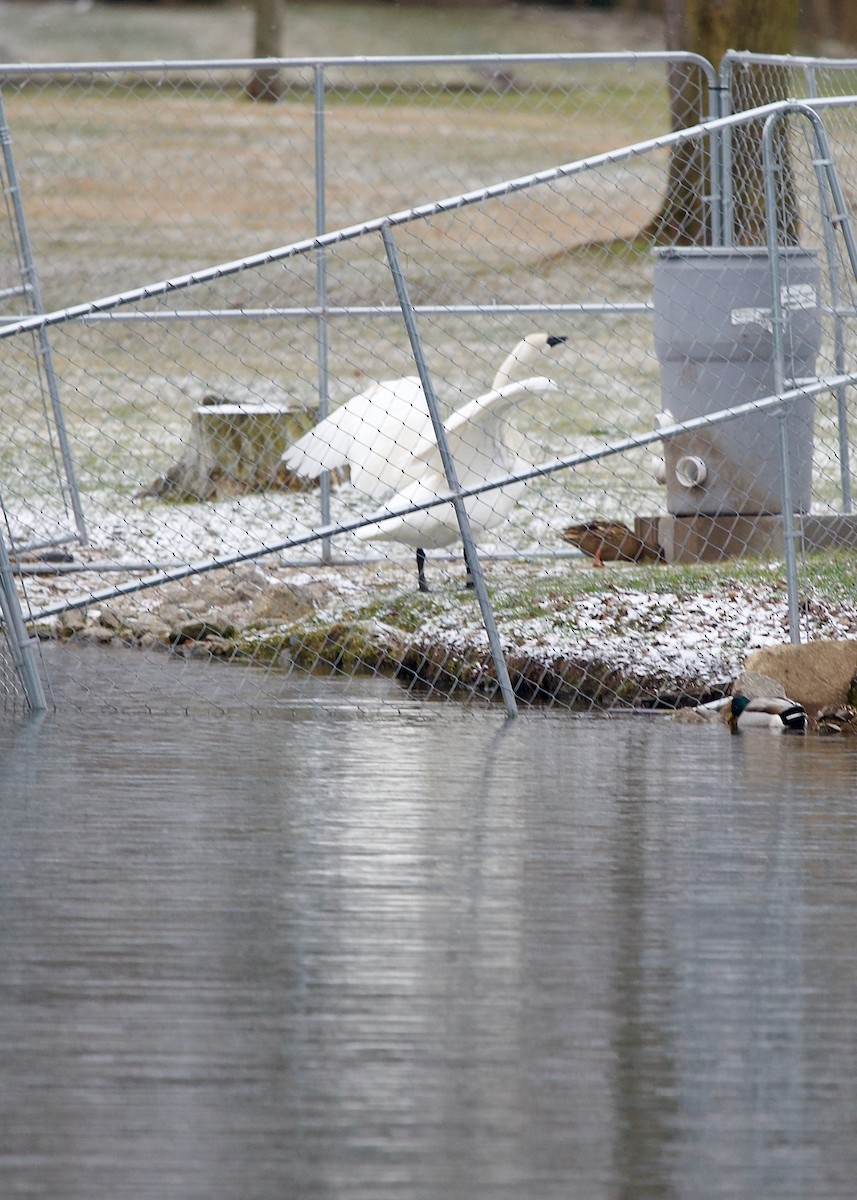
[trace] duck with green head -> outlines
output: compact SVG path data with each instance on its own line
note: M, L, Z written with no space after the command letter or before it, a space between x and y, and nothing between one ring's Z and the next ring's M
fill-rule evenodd
M768 729L774 732L805 732L807 727L807 712L801 705L787 698L775 697L762 697L750 699L744 695L734 695L726 710L726 719L731 731L737 733L753 728Z

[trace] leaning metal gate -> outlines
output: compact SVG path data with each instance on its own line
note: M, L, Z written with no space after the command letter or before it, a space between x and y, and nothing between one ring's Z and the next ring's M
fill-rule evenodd
M439 212L483 204L495 197L525 191L547 181L573 177L594 165L590 159L362 225L358 230L342 231L217 267L66 310L10 322L0 331L0 339L36 335L45 346L48 328L115 309L161 293L166 294L239 273L264 262L279 262L320 253L351 239L380 234L396 289L417 369L429 400L433 390L415 321L416 311L408 296L395 245L395 231ZM463 540L476 571L477 592L507 713L516 709L497 638L492 636L493 614L479 573L477 552L469 534L465 498L527 478L544 476L655 443L675 435L739 417L743 406L606 445L585 454L570 455L537 464L524 474L491 480L470 489L459 488L440 418L432 412L438 444L443 458L450 492L431 503L455 505ZM824 213L826 247L829 259L841 254L834 242L844 242L844 261L857 277L857 257L842 192L823 126L816 112L809 107L783 104L769 107L763 148L768 241L774 275L778 268L777 194L774 137L777 122L794 113L812 124L820 210ZM222 555L67 603L66 609L206 572L231 563L251 561L276 551L314 542L369 522L325 524L302 539L285 539L233 555ZM32 659L33 643L26 635L5 547L0 567L4 622L15 644L15 664L31 708L45 704ZM783 377L775 394L753 404L751 408L781 410L794 398L834 390L841 394L855 377L845 373L812 381L802 380L796 389ZM724 132L738 128L750 118L745 114L704 124L694 131L683 131L609 156L613 162L623 155L632 157L655 147L661 149L703 136L716 139ZM784 542L790 586L790 632L793 640L799 640L794 558L795 538L790 505L784 507ZM773 330L781 329L782 313L777 311L779 288L774 287ZM783 470L786 479L788 447L783 443ZM30 302L38 307L38 293L31 293ZM847 315L844 306L836 321Z

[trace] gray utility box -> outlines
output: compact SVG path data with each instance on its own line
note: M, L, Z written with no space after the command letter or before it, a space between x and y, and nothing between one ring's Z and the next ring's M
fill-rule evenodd
M775 394L776 390L771 313L772 288L769 257L766 248L692 248L657 250L653 281L654 341L660 365L662 397L667 422L681 422ZM775 413L753 413L696 433L677 436L664 444L668 511L676 516L734 514L777 514L782 512L779 418ZM784 321L784 372L786 389L796 380L814 377L821 338L818 261L815 252L797 247L779 251L781 304ZM793 402L787 419L794 510L809 511L811 501L814 401L810 397Z

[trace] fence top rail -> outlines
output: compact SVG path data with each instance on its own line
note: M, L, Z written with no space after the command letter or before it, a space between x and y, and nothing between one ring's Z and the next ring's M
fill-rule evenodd
M713 75L713 69L707 58L691 52L675 50L671 51L618 51L575 53L494 53L435 55L279 57L259 58L70 62L38 63L2 63L0 78L9 78L23 75L120 73L133 71L137 73L188 72L216 70L251 70L265 68L367 67L405 65L429 66L434 65L494 64L499 62L536 63L602 64L609 62L670 61L694 62Z
M722 60L722 64L740 62L801 67L818 67L852 69L857 68L857 57L851 58L768 54L757 52L728 50Z
M767 66L802 71L811 78L816 71L845 70L857 70L857 58L843 58L765 54L756 52L728 50L721 61L718 72L720 88L727 93L731 92L732 79L738 67Z
M405 225L495 198L505 197L538 185L558 181L601 166L612 166L653 151L671 148L693 139L753 121L793 113L818 119L816 109L857 105L857 96L779 101L704 122L626 146L440 200L431 202L220 264L123 291L110 296L0 324L0 340L54 325L58 325L225 278L247 270L266 266L382 231L386 228Z

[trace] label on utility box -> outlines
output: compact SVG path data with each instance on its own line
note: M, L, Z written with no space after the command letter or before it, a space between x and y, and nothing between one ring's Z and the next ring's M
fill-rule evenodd
M772 329L771 310L767 308L749 308L732 309L731 314L731 325L758 325L769 331Z
M810 284L800 284L780 287L781 304L784 309L793 311L815 309L817 305L817 296L815 287Z
M817 295L815 287L810 284L781 286L780 299L782 310L789 311L810 310L817 308ZM769 331L772 329L771 310L767 308L748 307L731 310L731 325L758 325Z

